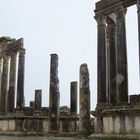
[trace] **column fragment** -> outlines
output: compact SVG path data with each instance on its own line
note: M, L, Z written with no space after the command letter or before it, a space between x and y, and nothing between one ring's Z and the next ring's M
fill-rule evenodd
M17 57L16 53L12 53L11 55L10 68L10 73L9 84L8 99L8 112L13 112L14 110L15 99L15 95L16 81L16 57Z
M82 64L80 67L80 96L79 94L80 98L80 113L79 126L79 130L80 134L88 134L88 133L90 129L90 96L89 81L89 73L88 69L87 64Z
M77 82L71 82L70 91L70 95L71 93L70 97L71 101L70 99L70 111L71 115L77 115Z
M117 71L117 103L120 104L124 103L128 103L128 81L127 64L127 56L126 39L126 33L125 20L126 10L123 6L119 6L121 7L116 8L116 13L115 11L116 17L116 46L117 58L116 63L117 61L116 65Z
M35 106L34 104L35 111L38 111L36 112L41 111L42 97L42 90L35 90Z
M49 102L49 133L54 133L58 132L59 128L59 119L60 109L59 105L60 99L59 87L58 72L58 58L57 54L51 54L51 58L50 71L50 93L49 97L50 95Z
M25 49L21 49L19 52L19 59L18 70L18 74L17 89L17 107L16 105L17 111L23 111L24 103L24 73L25 59Z
M97 73L98 71L97 77L98 81L97 82L98 87L97 88L98 92L97 90L97 106L98 108L103 107L105 107L107 104L107 85L108 87L107 78L107 44L106 40L107 42L106 33L106 16L102 15L96 15L95 18L97 22L98 26L98 46L97 55L98 55L97 59L98 63L97 68Z

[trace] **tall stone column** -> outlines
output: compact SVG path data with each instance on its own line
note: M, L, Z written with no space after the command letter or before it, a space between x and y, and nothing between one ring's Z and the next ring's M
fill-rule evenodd
M77 82L75 81L76 82L71 82L70 89L70 114L73 115L77 115Z
M109 85L109 98L108 96L109 100L108 98L109 105L113 106L116 105L117 100L116 96L117 98L116 93L116 46L115 42L116 34L116 26L114 22L113 23L112 19L108 18L107 23L107 30L108 46L108 69Z
M88 134L90 130L90 95L89 80L89 73L88 69L87 64L82 64L80 67L80 96L79 94L80 98L80 112L79 127L79 133L82 134Z
M11 56L10 67L10 71L9 84L8 99L8 112L13 112L14 111L15 99L15 95L16 81L16 57L17 57L16 53L12 53Z
M106 28L106 16L102 15L96 15L95 18L97 22L98 26L98 40L97 57L97 62L98 60L97 69L97 81L98 79L97 86L98 86L97 89L97 108L104 107L107 105L107 101L108 89L107 90L108 85L107 80L108 82L107 77L107 45Z
M35 112L40 112L41 111L42 97L42 90L35 90L35 102L34 106Z
M17 102L16 107L17 111L23 111L24 103L24 76L25 62L25 49L21 49L19 52L19 57L18 70L18 74L17 89Z
M6 113L7 111L7 101L8 87L8 69L9 61L9 57L5 55L3 58L3 68L2 77L1 92L1 102L0 109L1 113Z
M138 32L139 46L139 77L140 75L140 0L137 0L137 7L138 11L137 9L138 17Z
M117 74L117 103L120 104L124 104L128 103L128 81L127 64L127 54L126 37L126 33L125 20L126 10L123 6L119 6L121 7L116 8L115 15L116 13L116 48L117 46L116 50L117 58L116 62Z
M0 102L1 102L1 90L2 78L2 72L3 64L3 60L4 59L0 58ZM0 104L1 104L1 103L0 103Z
M57 133L59 129L59 119L60 109L59 105L60 99L59 87L58 72L58 58L57 54L51 54L51 58L50 71L50 93L49 97L50 95L49 100L49 133Z

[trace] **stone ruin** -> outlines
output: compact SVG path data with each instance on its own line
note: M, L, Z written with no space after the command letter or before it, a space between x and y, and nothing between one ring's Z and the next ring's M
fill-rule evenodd
M98 50L97 57L98 61L97 68L97 76L98 80L97 84L98 88L97 95L97 105L95 111L90 111L90 98L89 75L87 63L80 66L79 93L79 115L77 112L77 99L78 95L77 90L77 81L70 83L70 109L66 106L60 107L60 98L58 72L58 54L51 54L50 71L49 107L41 107L42 95L42 90L38 89L35 90L35 100L30 102L30 107L26 107L24 101L24 70L25 50L23 47L23 39L16 40L6 37L0 38L0 105L0 135L42 135L65 136L88 136L89 140L140 140L140 95L128 95L127 49L126 42L126 37L125 18L128 7L137 4L138 12L138 25L140 30L140 0L101 0L96 3L95 18L97 22L98 34ZM18 70L16 73L16 62L18 62ZM90 117L91 113L96 119ZM139 32L139 42L140 40L140 31ZM14 106L15 102L16 98L16 106Z
M80 92L80 114L77 113L77 106L78 98L77 100L78 95L77 90L78 86L76 81L70 83L70 109L66 106L60 107L60 94L59 90L58 67L58 54L51 54L50 71L50 78L49 101L49 107L42 107L42 89L35 89L35 100L30 102L30 107L26 107L24 101L25 103L24 92L24 77L25 55L25 50L23 47L23 39L12 39L8 37L1 37L0 40L0 135L46 135L63 136L89 135L93 130L93 118L90 118L90 99L89 80L89 76L87 64L82 64L80 68L80 86L79 84ZM16 101L16 106L14 105Z

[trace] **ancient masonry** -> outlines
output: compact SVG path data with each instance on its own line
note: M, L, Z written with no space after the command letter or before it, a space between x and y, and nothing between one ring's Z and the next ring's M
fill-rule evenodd
M77 91L78 87L77 81L71 82L70 85L70 108L66 107L67 106L60 107L60 97L58 73L58 54L51 54L50 71L49 107L42 107L42 90L38 89L35 90L35 100L30 102L30 107L25 107L24 90L24 80L25 50L23 47L23 39L16 40L6 37L0 38L0 134L11 135L34 135L75 136L80 135L88 136L89 140L140 140L140 95L128 95L128 84L127 61L126 31L125 24L125 17L127 12L127 8L133 5L137 4L138 12L139 42L140 40L140 0L101 0L96 3L95 18L97 22L98 34L98 50L97 57L98 61L97 70L97 77L98 79L97 84L98 88L97 95L97 105L95 111L90 111L90 100L89 73L87 64L82 64L80 67L79 78L79 115L77 111L78 95ZM94 120L91 116L91 113L95 118Z
M42 107L42 90L38 89L35 90L35 100L30 102L30 107L26 107L24 101L25 103L24 94L24 77L25 55L25 50L23 47L23 39L16 40L8 37L1 37L0 40L0 100L0 134L11 135L64 135L68 136L80 134L78 135L89 135L93 130L93 118L90 118L90 105L89 76L88 69L86 64L81 65L80 70L80 116L77 112L78 95L77 90L78 86L76 80L75 82L71 82L70 87L70 97L71 95L70 101L71 105L70 106L70 110L67 106L60 107L59 103L60 103L59 81L58 76L58 54L51 54L50 71L50 76L49 107ZM16 107L14 106L16 101Z

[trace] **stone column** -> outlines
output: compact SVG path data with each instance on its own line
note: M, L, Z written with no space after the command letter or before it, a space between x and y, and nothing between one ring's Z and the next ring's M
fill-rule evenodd
M109 105L113 106L116 105L117 100L116 97L116 47L115 43L116 31L116 26L114 22L109 18L108 17L107 24L107 29L108 45L108 68L109 84L109 98L108 96L109 100L108 98Z
M79 94L80 98L80 111L79 126L79 133L82 134L88 134L90 130L90 96L89 81L89 73L88 69L87 64L82 64L80 67L80 96Z
M139 76L140 74L140 0L138 0L137 3L137 7L138 11L137 9L138 17L138 32L139 46Z
M7 101L8 87L8 72L9 58L8 56L4 56L3 59L3 68L2 77L1 92L1 102L0 109L1 113L6 113L7 111Z
M1 90L2 78L2 74L3 62L2 58L0 58L0 103L1 101Z
M19 59L18 70L18 74L17 89L17 102L16 107L17 111L21 111L22 112L23 111L24 103L24 72L25 58L25 49L21 49L19 52Z
M119 104L123 104L121 103L125 104L128 103L128 82L127 65L127 54L126 39L126 35L125 18L126 10L123 6L119 6L121 7L116 8L115 15L116 13L116 48L117 46L116 51L117 59L116 63L117 73L117 103Z
M59 87L58 72L58 58L57 54L51 54L51 58L50 71L50 93L49 97L50 95L49 100L49 133L57 133L59 129L59 119L60 109L59 105L60 99Z
M107 45L106 28L106 16L102 15L96 15L95 18L97 22L98 26L98 40L97 57L97 62L98 60L97 69L97 81L98 79L97 86L98 86L97 89L97 108L104 107L107 105L107 96L108 92L107 94L108 88L107 90L108 85L107 80L108 82L107 77Z
M34 107L35 105L34 109L35 107L35 112L40 112L41 111L42 97L42 90L35 90L35 103Z
M73 115L77 115L77 82L71 82L70 91L70 100L71 98L70 103L70 114Z
M15 99L15 95L16 81L16 57L17 57L16 53L12 53L11 56L10 66L10 70L9 85L8 100L8 112L13 112L14 111Z

